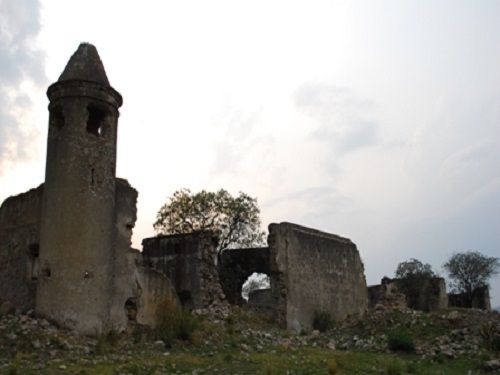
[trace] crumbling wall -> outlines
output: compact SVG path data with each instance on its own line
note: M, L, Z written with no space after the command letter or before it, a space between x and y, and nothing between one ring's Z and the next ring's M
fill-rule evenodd
M123 329L129 324L143 324L152 326L156 325L157 311L166 300L177 304L176 294L168 278L162 273L143 266L142 255L138 250L131 248L131 239L136 220L136 210L137 192L126 180L117 178L116 182L115 211L115 237L111 261L111 268L113 284L110 299L110 319L109 326L119 330Z
M486 286L477 288L473 291L472 295L472 299L471 301L466 293L453 294L453 293L448 294L449 306L451 307L474 308L486 310L491 311L491 305L489 293L489 288Z
M403 308L408 307L415 310L426 311L434 311L448 307L448 297L446 291L445 279L439 277L435 277L428 279L419 281L419 285L414 285L414 294L411 298L402 293L398 287L398 279L392 279L385 277L381 281L381 285L375 285L368 287L369 301L370 308L379 305L389 308Z
M260 289L251 291L248 296L248 307L252 310L267 316L274 318L276 314L275 303L274 297L270 288L268 289Z
M137 270L135 279L139 287L137 303L137 315L136 319L139 324L143 324L152 327L156 326L162 308L169 304L180 306L175 289L169 280L163 273L149 267L139 266Z
M406 296L398 291L396 280L385 277L381 280L381 284L368 287L369 305L371 308L384 309L382 308L397 309L403 309L407 307Z
M143 240L143 256L146 264L165 274L171 281L183 306L190 309L202 309L221 302L226 299L220 284L218 273L215 265L217 240L211 232L200 231L192 233L148 238Z
M315 311L328 312L335 320L340 320L350 315L362 315L367 307L368 297L363 265L355 245L348 239L289 223L270 224L268 243L270 251L271 285L273 297L277 303L277 318L280 325L296 331L311 329L313 316Z
M43 192L43 184L38 187L27 192L6 199L0 207L0 300L8 300L18 308L24 310L33 309L35 305L36 287L39 269L38 261L41 212L41 204Z
M433 311L446 308L448 307L448 298L446 288L446 284L444 278L439 277L435 277L424 281L421 285L419 294L417 300L417 304L411 308L423 311Z
M244 282L254 273L259 273L270 274L270 257L269 248L255 248L229 249L222 251L219 257L218 268L220 281L224 292L229 303L241 305L245 302L241 295Z

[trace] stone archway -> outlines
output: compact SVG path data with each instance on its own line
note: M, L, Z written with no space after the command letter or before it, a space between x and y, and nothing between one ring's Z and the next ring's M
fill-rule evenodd
M242 286L249 276L255 273L262 273L270 275L270 259L269 248L264 247L262 248L227 249L220 253L218 266L219 270L219 278L224 292L228 301L233 304L241 305L246 302L242 297Z

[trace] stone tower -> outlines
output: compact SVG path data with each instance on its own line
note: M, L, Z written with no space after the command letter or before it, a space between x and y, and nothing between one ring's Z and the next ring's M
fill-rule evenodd
M36 303L37 312L63 325L84 333L95 334L111 328L112 324L109 320L110 304L114 280L113 262L115 235L115 177L118 109L122 103L121 95L110 86L103 66L95 47L84 42L70 59L58 81L50 86L47 93L50 103L45 185L42 204L40 239L40 272Z

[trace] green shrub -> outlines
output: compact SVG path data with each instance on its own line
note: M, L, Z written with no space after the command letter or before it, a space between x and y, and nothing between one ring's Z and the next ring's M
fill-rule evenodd
M193 333L198 328L198 320L187 310L179 307L170 301L166 301L160 305L157 310L157 325L153 332L156 339L159 339L165 342L165 344L171 345L174 340L190 341Z
M313 329L317 330L321 332L325 332L333 328L334 324L334 322L330 314L330 313L322 311L315 311L314 313L312 325Z
M394 331L389 333L387 341L389 349L393 351L397 351L412 352L414 351L414 345L413 338L405 331L403 330Z

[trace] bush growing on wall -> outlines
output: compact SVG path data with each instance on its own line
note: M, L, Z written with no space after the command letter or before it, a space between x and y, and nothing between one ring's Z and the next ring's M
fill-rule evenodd
M393 331L389 333L387 341L388 341L388 346L391 351L395 351L414 352L414 344L413 339L407 331L401 330L396 330L398 331Z
M317 330L321 332L325 332L334 327L334 321L331 316L328 312L320 311L315 311L314 313L312 325L313 329Z
M187 310L177 306L170 301L166 301L159 305L157 312L158 316L157 325L154 331L155 338L163 341L168 345L172 345L174 340L182 340L187 341L191 340L193 332L197 329L198 323L197 319Z

